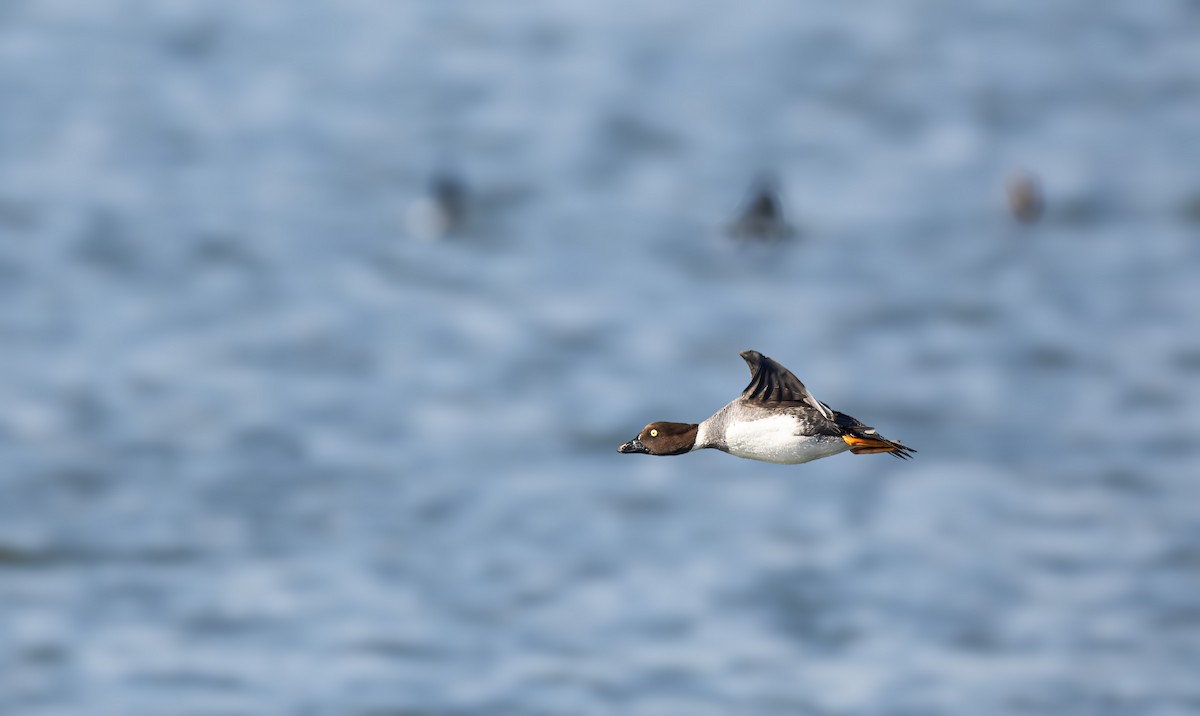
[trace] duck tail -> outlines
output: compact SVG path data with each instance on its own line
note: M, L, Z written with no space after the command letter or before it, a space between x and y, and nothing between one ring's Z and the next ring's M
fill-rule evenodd
M886 439L881 437L869 438L847 435L842 436L843 440L851 446L850 451L854 454L888 453L902 459L908 459L917 451L899 442Z
M898 441L890 440L878 434L876 430L857 421L841 413L837 413L836 417L844 432L842 438L850 447L850 451L854 454L864 454L887 453L902 459L910 459L915 450Z

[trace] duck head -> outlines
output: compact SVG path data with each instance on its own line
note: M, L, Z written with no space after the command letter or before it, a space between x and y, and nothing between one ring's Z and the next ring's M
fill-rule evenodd
M644 453L654 455L677 455L691 451L695 444L699 424L691 424L668 422L655 422L646 426L636 438L621 445L618 451L622 453Z

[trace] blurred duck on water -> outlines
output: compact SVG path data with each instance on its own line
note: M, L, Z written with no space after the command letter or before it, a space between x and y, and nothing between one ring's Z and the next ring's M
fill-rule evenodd
M1017 220L1025 224L1032 224L1037 222L1041 217L1044 211L1044 200L1039 181L1033 174L1023 171L1018 171L1009 176L1007 183L1007 194L1010 211Z
M407 209L405 216L405 223L409 232L417 238L429 241L437 240L461 230L467 220L469 195L466 185L459 175L448 171L440 171L432 176L426 193L412 202Z
M747 201L738 217L728 228L728 233L733 237L742 241L779 241L791 238L796 234L796 230L786 221L778 189L778 181L772 175L764 174L757 177L752 185Z

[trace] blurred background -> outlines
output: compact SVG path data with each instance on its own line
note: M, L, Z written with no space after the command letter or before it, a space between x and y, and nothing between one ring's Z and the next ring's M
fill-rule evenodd
M1194 714L1200 710L1200 94L1200 5L1185 0L803 4L788 2L300 2L6 0L0 12L0 712L27 716L261 713L383 715ZM912 462L847 454L801 466L769 466L709 451L665 460L615 452L651 419L700 421L739 393L749 377L737 351L755 348L787 365L823 400L921 451Z

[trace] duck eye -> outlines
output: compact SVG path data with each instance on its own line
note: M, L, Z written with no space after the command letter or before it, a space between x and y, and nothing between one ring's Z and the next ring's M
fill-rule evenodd
M652 437L657 437L658 435L658 430L656 429L651 429L649 433L651 438Z

